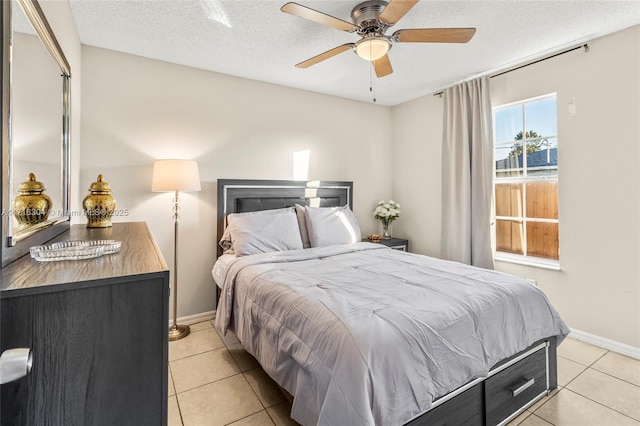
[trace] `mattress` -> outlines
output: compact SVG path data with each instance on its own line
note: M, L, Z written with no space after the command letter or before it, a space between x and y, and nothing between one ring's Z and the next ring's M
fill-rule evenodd
M557 335L560 341L569 331L543 293L527 281L505 274L390 249L381 245L360 243L293 251L261 254L233 259L229 264L216 314L216 327L223 332L233 329L247 351L255 356L268 374L295 397L290 415L302 425L399 425L428 410L434 400L476 378L485 377L493 365L544 338Z

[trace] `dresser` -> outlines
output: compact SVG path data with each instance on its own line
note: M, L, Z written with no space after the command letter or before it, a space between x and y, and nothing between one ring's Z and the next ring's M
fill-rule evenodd
M114 239L122 242L121 252L87 260L38 262L26 255L1 269L1 348L31 347L33 358L31 374L1 387L1 425L167 425L168 322L169 270L146 224L142 222L112 224L111 228L89 229L82 225L71 226L70 231L51 241Z

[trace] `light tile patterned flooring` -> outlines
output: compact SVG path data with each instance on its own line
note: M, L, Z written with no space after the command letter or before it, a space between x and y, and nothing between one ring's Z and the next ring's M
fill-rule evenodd
M236 426L297 425L289 416L291 406L279 388L241 346L236 338L230 334L222 338L208 320L191 326L191 334L183 339L169 343L169 397L168 402L169 426L205 426L228 425ZM558 350L558 389L512 421L510 425L532 426L565 425L588 426L607 426L640 425L640 361L567 337Z

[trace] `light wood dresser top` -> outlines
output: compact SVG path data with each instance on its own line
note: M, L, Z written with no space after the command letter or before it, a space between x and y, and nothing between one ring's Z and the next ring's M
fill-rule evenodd
M101 256L93 259L66 261L40 262L33 259L28 254L1 269L0 298L4 298L74 289L74 283L82 282L82 286L108 285L113 278L126 276L133 277L166 272L168 268L145 222L130 222L128 223L114 223L111 228L87 228L83 225L73 225L69 231L48 242L48 244L61 241L88 240L114 240L123 242L119 253Z

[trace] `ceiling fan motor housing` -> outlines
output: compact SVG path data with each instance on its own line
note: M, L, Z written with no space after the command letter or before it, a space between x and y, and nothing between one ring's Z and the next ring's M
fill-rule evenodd
M351 16L353 23L358 27L357 34L364 35L374 33L378 35L382 35L386 28L378 19L388 2L383 0L368 0L357 5L352 9Z

